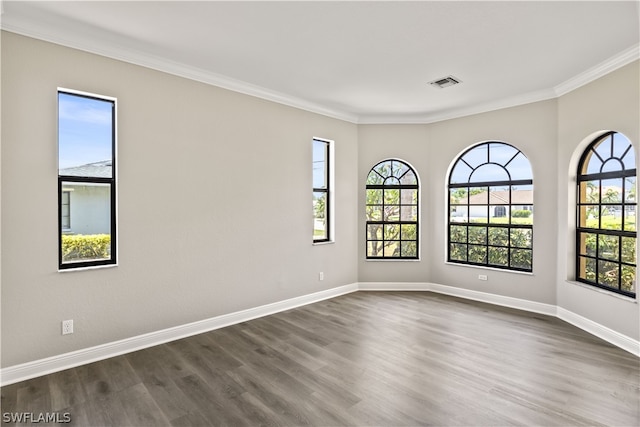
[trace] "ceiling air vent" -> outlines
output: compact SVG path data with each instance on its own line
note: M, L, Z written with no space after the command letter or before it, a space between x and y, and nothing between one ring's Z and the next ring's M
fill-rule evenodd
M461 81L453 76L449 76L444 78L438 79L429 83L431 85L435 87L442 88L444 88L452 86L460 83Z

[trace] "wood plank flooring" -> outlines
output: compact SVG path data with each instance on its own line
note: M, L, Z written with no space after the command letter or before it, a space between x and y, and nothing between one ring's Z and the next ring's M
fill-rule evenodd
M418 426L495 426L518 425L559 426L640 426L640 367L638 358L556 318L430 293L412 292L358 292L196 336L7 386L1 389L3 422L7 413L68 413L74 426Z

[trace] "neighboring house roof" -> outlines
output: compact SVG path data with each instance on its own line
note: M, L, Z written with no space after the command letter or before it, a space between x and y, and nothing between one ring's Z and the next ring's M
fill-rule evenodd
M112 160L106 160L104 161L96 162L69 168L59 169L59 175L64 176L89 177L110 178L112 177Z
M511 192L511 205L528 205L533 204L533 190L515 190ZM498 191L493 191L489 193L489 199L488 204L493 205L502 205L509 204L509 191L503 190ZM469 204L476 204L487 205L487 192L476 194L469 197Z

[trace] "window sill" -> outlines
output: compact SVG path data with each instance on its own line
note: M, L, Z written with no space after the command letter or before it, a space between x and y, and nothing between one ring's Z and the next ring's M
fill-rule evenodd
M606 290L598 287L589 285L581 282L570 280L565 280L566 283L572 285L576 285L580 287L588 290L593 291L612 297L634 304L638 304L637 296L634 300L634 298Z
M314 246L318 246L334 244L336 242L332 240L328 241L324 241L314 242L311 244Z
M365 258L365 261L370 262L418 262L422 260L420 258L416 259L405 259L395 258L397 259L392 258L380 259L381 258L376 259L372 258Z
M502 268L498 268L487 266L470 265L445 261L446 266L447 265L466 268L470 268L486 270L509 273L524 275L528 276L532 276L535 274L532 272L522 271L506 269Z
M67 273L83 271L90 270L100 269L113 268L118 266L117 262L116 264L109 264L93 266L89 266L73 268L63 269L57 269L58 273Z

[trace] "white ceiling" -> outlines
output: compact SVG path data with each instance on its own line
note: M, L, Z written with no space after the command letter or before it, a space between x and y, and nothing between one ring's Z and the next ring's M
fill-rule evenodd
M394 1L312 2L124 1L40 2L4 0L1 24L3 29L124 60L357 123L424 123L556 97L639 58L640 14L639 1L441 1ZM450 75L457 77L463 83L443 90L430 86L428 82Z

